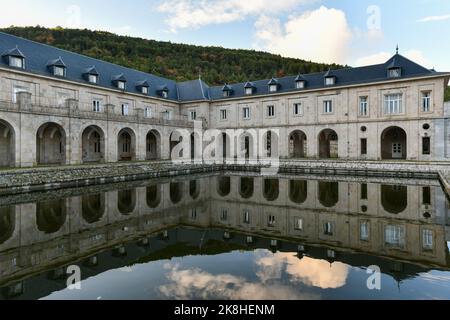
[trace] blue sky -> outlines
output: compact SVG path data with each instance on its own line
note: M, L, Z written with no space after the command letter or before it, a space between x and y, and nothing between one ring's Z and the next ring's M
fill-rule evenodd
M113 0L107 2L98 0L41 0L15 0L1 10L0 26L21 25L31 25L75 27L109 31L120 34L174 42L261 50L292 57L322 62L335 62L355 66L383 62L394 53L397 42L402 54L428 67L433 67L440 71L450 71L450 42L448 38L450 27L450 1L446 0L274 0L134 0L129 2Z

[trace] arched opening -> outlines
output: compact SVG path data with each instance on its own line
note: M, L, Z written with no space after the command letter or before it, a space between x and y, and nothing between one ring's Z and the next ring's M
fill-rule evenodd
M321 205L327 208L331 208L335 206L336 206L339 201L339 183L337 182L320 182L318 183L319 195L319 201Z
M244 177L240 179L240 188L239 193L240 191L240 196L244 199L248 199L252 197L254 193L254 178Z
M264 182L264 190L263 195L264 193L264 198L269 201L274 201L278 199L279 195L279 180L277 179L265 179Z
M0 245L4 243L11 238L14 232L15 228L15 214L14 207L12 206L9 206L5 207L0 207Z
M191 180L189 186L189 191L191 198L195 200L199 197L200 193L200 186L198 181L196 180Z
M172 203L174 204L178 204L182 200L183 196L183 186L181 182L175 182L170 184L170 198Z
M161 159L161 136L159 132L155 130L151 130L147 135L146 140L146 160L157 160Z
M228 196L230 194L231 190L231 178L229 177L218 177L217 180L217 190L218 194L222 197Z
M37 164L44 165L65 164L66 160L66 134L63 128L59 125L55 123L45 123L38 129L36 142L37 148Z
M289 137L289 157L294 159L305 158L307 153L307 137L306 135L303 131L297 130L293 132L292 132Z
M118 161L134 161L136 158L136 137L133 131L129 128L124 128L119 132L118 137Z
M15 166L15 133L11 125L6 122L7 121L0 120L0 167L11 167Z
M58 199L56 200L50 200L42 201L38 202L36 206L37 224L38 230L47 234L57 233L62 227L65 224L67 212L66 207L66 199Z
M178 139L176 138L179 134L175 130L170 136L170 156L171 160L182 159L184 155L184 150L181 150L178 155L173 155L173 151L177 145L183 142L183 137L180 135ZM175 141L171 140L174 139Z
M307 197L308 188L307 187L307 181L301 180L291 180L289 183L289 195L290 199L293 203L300 204L304 203L306 201Z
M407 159L407 135L405 131L401 128L397 127L390 127L383 131L381 138L381 155L382 159Z
M100 221L104 214L105 210L105 193L89 195L82 195L82 217L87 223L92 224Z
M333 130L329 129L324 129L319 135L319 157L323 159L338 158L338 137L337 133Z
M158 207L161 201L161 194L160 185L151 185L146 188L146 200L148 207L152 208L153 209Z
M136 204L136 189L127 189L125 190L119 190L118 193L118 208L119 212L123 215L127 215L131 214L135 210Z
M398 214L406 210L408 203L408 198L407 196L408 190L407 186L382 185L381 188L381 199L384 210L390 213L394 214Z
M89 126L83 131L82 136L82 160L84 163L99 162L104 161L105 157L105 138L103 130L97 126Z

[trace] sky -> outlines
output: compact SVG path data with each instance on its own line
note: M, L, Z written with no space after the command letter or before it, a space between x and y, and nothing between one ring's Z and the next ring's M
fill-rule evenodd
M352 67L384 62L394 54L397 44L401 54L429 68L434 68L438 71L450 71L450 0L241 0L139 0L127 1L111 0L107 2L99 0L14 0L3 6L0 15L0 27L17 26L34 26L84 28L108 31L122 35L128 35L151 39L199 45L261 50L284 56L320 62L346 64Z

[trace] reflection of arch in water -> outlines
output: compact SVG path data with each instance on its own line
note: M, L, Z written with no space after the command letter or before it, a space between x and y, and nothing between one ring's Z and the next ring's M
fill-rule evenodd
M394 214L398 214L406 210L408 203L407 192L408 194L408 187L404 186L382 185L381 188L381 199L384 210L390 213Z
M240 179L240 189L239 187L240 196L244 199L248 199L252 197L254 192L254 178L246 177L244 177Z
M83 218L86 222L90 224L95 223L100 221L104 214L105 210L105 193L90 195L82 195L82 214Z
M265 179L264 182L264 198L269 201L274 201L278 199L279 195L279 180L277 179Z
M55 200L50 200L42 201L38 202L36 206L37 224L38 230L47 234L55 233L59 231L65 223L67 214L66 203L66 199L59 199Z
M217 190L218 194L222 197L228 196L230 194L231 190L231 178L229 177L218 177L217 180Z
M174 204L178 204L182 200L183 196L183 184L180 182L174 182L170 184L170 198L172 203Z
M158 207L161 201L161 189L160 185L151 185L146 188L146 200L148 207L152 208L153 209Z
M307 198L307 194L308 190L307 185L307 181L301 180L291 180L289 183L289 197L292 202L297 204L301 204L305 202Z
M119 190L118 193L118 209L121 214L126 215L132 214L136 206L136 189L128 189L126 190Z
M199 197L200 193L200 186L198 181L196 180L191 180L189 184L189 191L191 198L195 200Z
M330 208L336 206L339 201L339 183L337 182L320 182L318 183L319 193L319 200L321 204L322 205L327 208Z
M15 213L14 208L13 206L10 206L6 207L0 207L0 245L4 243L11 238L14 232L15 228Z

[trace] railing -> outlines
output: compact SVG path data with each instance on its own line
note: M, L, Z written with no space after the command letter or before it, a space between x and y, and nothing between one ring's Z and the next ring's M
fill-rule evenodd
M170 115L169 119L167 112L153 113L151 117L146 117L143 109L130 109L128 115L123 115L118 113L114 105L108 104L104 106L99 112L94 112L91 105L80 105L78 101L73 99L67 99L65 105L57 107L31 103L31 94L25 92L17 94L17 102L7 101L0 100L0 111L26 113L44 115L61 116L77 118L111 121L138 123L153 125L185 127L193 127L193 122L189 120L188 116L182 115Z

